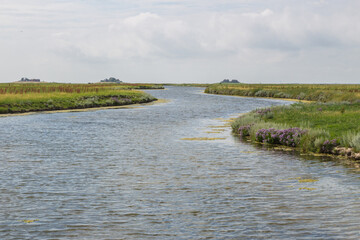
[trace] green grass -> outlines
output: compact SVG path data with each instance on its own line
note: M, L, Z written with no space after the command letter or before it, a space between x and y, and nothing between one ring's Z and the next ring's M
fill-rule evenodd
M228 95L256 97L260 97L283 98L301 100L325 102L337 102L346 101L351 102L360 101L360 85L350 84L279 84L214 84L207 87L205 93Z
M350 131L360 132L360 103L349 104L345 103L328 103L324 104L318 103L311 103L307 104L303 103L296 103L289 106L285 106L273 107L271 111L272 113L272 117L268 119L264 119L265 121L286 124L293 127L304 127L318 129L322 129L329 132L331 138L341 138L344 133Z
M306 130L306 134L302 136L298 148L303 152L324 152L323 147L326 141L336 139L337 144L343 147L351 147L355 151L360 151L360 101L353 103L297 103L286 106L276 106L263 110L256 110L246 114L236 119L232 125L233 131L237 134L240 127L250 125L251 129L248 131L251 139L255 140L257 131L261 129L267 129L271 128L278 129L286 129L296 127Z
M146 84L68 84L46 83L12 83L10 84L0 84L0 114L13 113L19 113L37 111L43 111L100 107L111 106L115 106L154 101L156 99L150 95L134 89L159 89L163 86Z
M360 84L213 84L206 88L205 93L241 96L278 98L299 100L301 103L296 103L289 106L278 106L266 111L260 110L249 113L237 119L232 126L235 133L239 133L239 128L242 127L241 133L246 132L246 136L250 134L251 140L256 140L256 134L258 130L271 128L279 130L287 129L297 127L308 130L302 137L297 147L304 152L330 152L334 145L339 145L345 147L352 147L356 152L360 150ZM329 143L330 139L334 142Z

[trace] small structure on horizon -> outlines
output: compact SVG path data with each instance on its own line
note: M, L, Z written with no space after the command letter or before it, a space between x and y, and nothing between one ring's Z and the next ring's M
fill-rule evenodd
M104 79L99 82L106 83L119 83L123 82L121 81L120 80L113 77L109 77L111 78Z
M40 82L40 79L29 79L24 77L20 79L19 82Z
M219 83L240 83L238 80L234 79L233 79L230 81L229 79L225 79L221 82Z

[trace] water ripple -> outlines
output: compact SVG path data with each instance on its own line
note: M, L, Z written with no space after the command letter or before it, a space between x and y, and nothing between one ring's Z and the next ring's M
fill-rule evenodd
M360 194L359 173L355 168L331 161L266 150L238 140L232 137L224 119L234 117L233 113L242 113L257 108L285 103L277 100L258 99L205 95L195 88L169 87L168 91L148 91L157 97L172 100L167 103L135 109L115 109L90 112L43 114L2 118L0 172L0 239L359 239ZM182 138L227 138L223 140L205 141L181 141Z

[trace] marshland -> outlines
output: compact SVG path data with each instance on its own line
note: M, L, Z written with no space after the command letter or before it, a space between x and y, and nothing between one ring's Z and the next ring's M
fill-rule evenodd
M240 83L242 84L213 84L207 87L205 91L206 93L252 97L263 97L278 98L322 102L344 102L342 101L350 102L359 101L360 97L360 84L246 84Z
M239 116L250 112L257 119L277 120L277 111L298 106L292 102L268 98L243 98L232 96L204 94L204 88L167 86L165 90L144 90L154 98L165 99L162 103L137 107L80 112L60 112L52 114L12 115L0 119L2 128L0 148L2 153L0 175L0 213L3 217L0 222L0 236L4 239L50 239L185 239L198 238L221 239L225 238L262 239L300 239L304 238L321 239L357 239L360 210L359 167L355 161L346 162L321 156L301 155L293 151L281 152L266 144L252 144L232 134L231 122ZM343 111L340 107L330 105L320 110L310 104L301 107L313 107L316 113L356 114L356 105L351 105ZM332 138L338 137L339 131L330 132ZM287 117L279 115L278 119L285 121Z
M32 112L39 111L47 111L73 109L78 109L113 106L117 106L140 103L145 103L157 100L150 95L137 90L142 89L162 89L162 85L150 84L72 84L50 83L4 83L0 85L0 114Z
M360 54L360 1L305 0L301 1L277 0L227 0L223 1L187 0L34 0L0 0L0 240L121 240L225 240L229 239L260 240L360 240Z
M209 93L242 96L292 99L299 102L288 106L281 106L255 110L239 118L232 124L233 132L244 138L250 139L255 142L280 145L295 148L303 153L319 153L360 159L360 85L297 84L215 84L208 87L205 92Z

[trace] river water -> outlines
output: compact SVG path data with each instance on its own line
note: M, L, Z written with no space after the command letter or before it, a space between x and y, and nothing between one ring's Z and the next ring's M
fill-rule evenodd
M222 118L229 118L256 108L289 103L284 101L211 95L203 94L201 88L169 87L165 90L152 90L148 92L158 98L166 99L170 102L127 109L114 109L83 112L40 114L0 118L1 129L0 134L0 239L360 239L360 174L357 168L334 161L304 157L294 154L267 150L240 141L232 135ZM182 140L199 137L220 138L216 140Z

